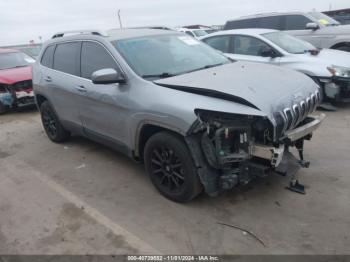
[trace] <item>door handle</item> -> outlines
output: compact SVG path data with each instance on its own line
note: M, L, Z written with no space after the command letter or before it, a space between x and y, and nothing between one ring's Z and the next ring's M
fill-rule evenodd
M52 82L52 78L49 76L47 76L43 79L47 82Z
M78 91L84 93L88 91L86 89L85 86L82 85L78 85L76 88Z

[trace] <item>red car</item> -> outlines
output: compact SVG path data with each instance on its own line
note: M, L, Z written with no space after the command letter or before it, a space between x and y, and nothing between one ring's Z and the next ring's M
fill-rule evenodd
M35 105L33 90L32 85L32 71L31 64L35 62L33 58L19 51L10 49L0 49L0 114L1 114L12 108L24 107L25 106Z

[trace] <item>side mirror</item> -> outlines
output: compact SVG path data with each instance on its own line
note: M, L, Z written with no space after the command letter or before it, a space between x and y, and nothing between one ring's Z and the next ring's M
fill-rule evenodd
M279 56L273 49L263 48L260 52L260 56L265 57L275 58Z
M91 79L94 84L104 84L121 83L125 83L125 79L114 69L110 68L105 68L107 69L102 69L94 72L92 75Z
M320 28L318 24L313 22L312 23L308 23L306 26L306 29L314 30L314 31L319 29Z

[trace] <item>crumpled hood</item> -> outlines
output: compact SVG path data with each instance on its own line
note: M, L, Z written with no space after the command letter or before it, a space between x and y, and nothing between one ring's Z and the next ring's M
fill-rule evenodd
M302 74L292 70L280 67L247 62L236 62L230 64L173 77L154 81L156 84L171 88L203 95L212 96L248 105L255 107L265 113L271 119L273 119L273 113L282 110L287 107L291 107L294 103L299 102L318 90L318 85L308 77Z
M0 70L0 83L4 84L11 85L15 83L27 80L31 80L32 78L32 68L29 66L25 67L21 67L17 68Z

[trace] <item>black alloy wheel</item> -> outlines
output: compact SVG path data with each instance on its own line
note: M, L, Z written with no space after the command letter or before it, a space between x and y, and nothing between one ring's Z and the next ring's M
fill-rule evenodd
M54 117L52 112L49 110L44 110L42 113L42 118L44 127L50 137L56 137L57 135L57 126L56 121Z
M65 141L69 139L70 135L70 133L66 130L64 128L61 124L55 112L51 106L48 102L49 101L44 101L40 107L41 116L42 120L43 126L47 135L53 142L60 143Z
M184 186L185 182L183 164L179 158L174 151L164 146L160 146L153 149L151 159L151 172L157 183L157 184L165 190L171 193L176 192L180 192Z
M144 152L144 160L147 173L148 173L153 184L162 195L173 201L183 203L188 202L200 194L203 188L200 182L197 172L197 168L194 163L192 156L188 148L183 139L175 134L165 132L161 132L154 135L147 141Z

